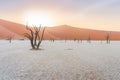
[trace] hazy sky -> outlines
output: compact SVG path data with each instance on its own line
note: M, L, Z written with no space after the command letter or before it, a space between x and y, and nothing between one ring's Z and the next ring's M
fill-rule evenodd
M48 14L52 17L54 21L54 25L64 25L64 24L73 26L78 27L88 28L97 29L115 30L119 30L120 32L120 0L0 0L0 18L2 19L14 21L20 23L25 23L24 18L25 20L25 13L28 12L42 12Z

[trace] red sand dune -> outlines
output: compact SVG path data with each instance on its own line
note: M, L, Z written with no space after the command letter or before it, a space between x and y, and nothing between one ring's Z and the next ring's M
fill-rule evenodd
M55 40L72 40L77 39L82 40L80 39L85 40L86 40L90 37L91 40L105 40L108 33L110 35L110 39L113 40L120 40L120 32L110 31L95 30L87 29L73 27L66 25L60 25L62 26L52 27L46 27L44 38L44 39ZM19 24L13 22L2 20L0 20L0 39L8 39L11 35L13 38L14 39L25 39L24 34L24 33L28 32L27 31L25 27L25 25Z
M80 39L86 40L90 37L91 40L105 40L107 35L109 34L110 35L110 39L113 40L120 40L120 32L110 31L95 30L87 29L72 27L67 25L63 25L61 26L50 28L47 29L47 34L48 32L51 36L52 34L51 39L66 39L70 40L68 39L72 40L77 39L82 40Z
M13 39L19 39L23 38L23 37L24 32L26 32L25 26L23 25L12 22L3 20L0 20L0 39L8 39L11 35Z

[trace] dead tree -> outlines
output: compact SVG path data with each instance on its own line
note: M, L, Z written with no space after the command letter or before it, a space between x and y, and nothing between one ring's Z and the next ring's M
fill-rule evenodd
M25 37L26 37L30 40L31 46L33 50L38 50L41 43L43 39L45 30L45 26L42 30L41 25L39 27L33 26L33 28L31 28L26 25L26 29L30 32L29 33L25 33Z
M11 34L8 39L9 41L10 44L12 41L13 36Z
M91 43L91 37L89 35L88 38L87 42L90 43Z
M76 40L76 38L74 38L74 43Z
M83 39L84 38L80 36L80 39L79 39L82 44Z
M81 42L82 44L82 40L81 38Z
M110 35L109 32L106 36L106 39L108 45L110 42Z

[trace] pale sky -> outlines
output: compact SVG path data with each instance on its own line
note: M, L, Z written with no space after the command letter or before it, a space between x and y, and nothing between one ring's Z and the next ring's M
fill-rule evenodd
M53 26L62 25L69 25L77 27L86 28L94 29L111 30L116 30L120 31L120 0L0 0L0 18L3 19L13 21L19 23L25 24L26 13L31 12L39 13L48 14L53 21Z

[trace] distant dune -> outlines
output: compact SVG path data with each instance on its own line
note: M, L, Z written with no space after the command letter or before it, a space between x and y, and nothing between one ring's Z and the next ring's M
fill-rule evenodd
M60 26L49 28L47 29L47 33L49 33L50 37L50 39L63 39L70 40L68 39L72 40L76 39L77 41L77 39L82 40L80 39L84 40L87 40L89 38L92 40L105 40L107 35L109 34L110 35L110 39L113 40L120 40L120 32L110 31L95 30L89 29L78 28L66 25L62 25Z
M92 40L105 40L107 35L109 34L110 35L110 39L113 40L120 40L120 32L110 31L94 30L88 29L78 28L66 25L60 25L62 26L50 27L46 27L46 29L44 39L55 40L76 40L74 39L78 40L76 39L82 40L80 39L85 40L87 40L89 38ZM25 39L24 34L24 33L28 32L27 31L25 27L25 25L20 24L4 20L0 20L0 39L8 39L11 35L13 39Z

